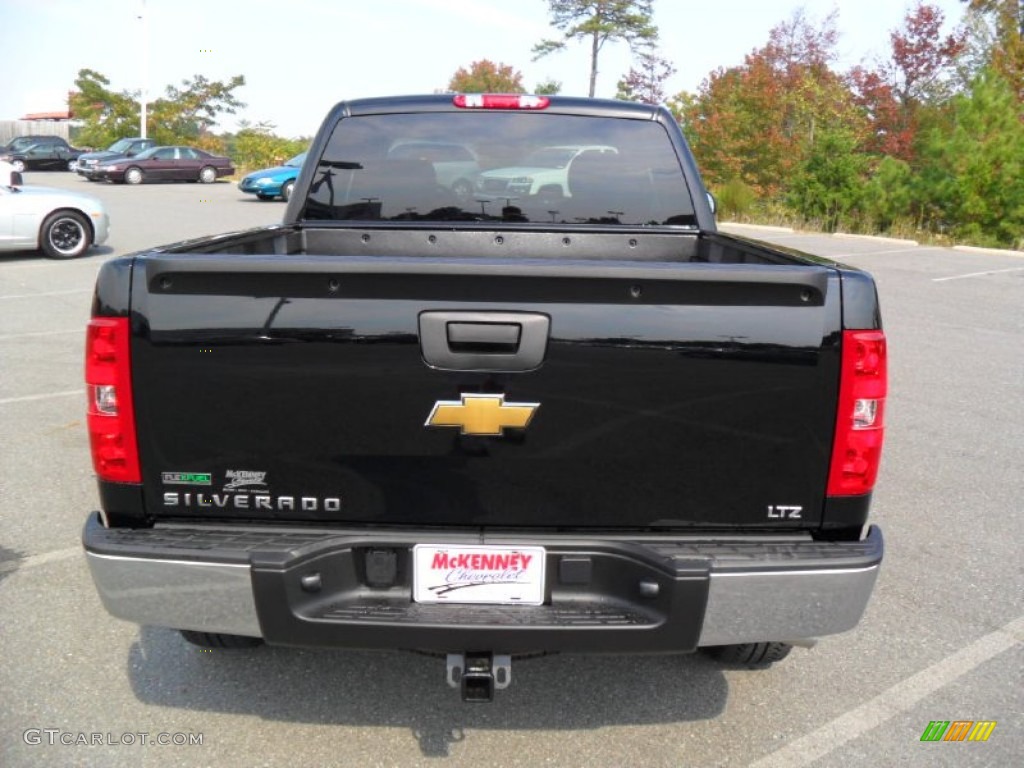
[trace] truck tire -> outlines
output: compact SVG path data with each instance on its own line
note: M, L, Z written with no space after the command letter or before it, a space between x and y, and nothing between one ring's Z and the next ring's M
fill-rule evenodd
M179 630L182 637L191 644L205 648L235 649L256 647L263 644L262 638L219 633L211 633L189 630Z
M766 666L784 659L792 649L791 645L779 642L763 642L709 647L704 650L717 661L729 664L741 664L755 666Z

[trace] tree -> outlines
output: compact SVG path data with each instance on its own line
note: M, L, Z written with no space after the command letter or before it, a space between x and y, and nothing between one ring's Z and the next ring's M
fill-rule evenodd
M552 25L563 33L561 39L546 39L533 47L534 61L565 48L568 41L590 41L590 66L589 97L595 96L599 54L607 41L624 41L636 52L657 42L658 31L652 20L652 0L548 0Z
M76 119L82 121L82 126L76 138L77 143L87 146L105 148L118 139L137 135L139 128L139 104L136 92L125 91L115 92L109 89L110 82L106 77L92 69L81 69L74 82L75 88L70 97L70 108Z
M1024 237L1024 123L1020 118L1020 104L1011 84L994 68L983 72L974 83L969 93L961 94L953 99L948 125L937 124L926 133L921 142L921 164L918 181L918 196L922 219L936 229L951 229L957 237L981 244L996 244L1018 247Z
M471 93L525 93L522 83L522 74L509 65L497 63L484 59L471 63L469 70L463 67L458 69L449 81L448 90L452 92Z
M650 104L662 104L667 100L663 85L677 70L671 62L652 51L644 51L637 56L639 67L632 67L626 75L619 81L616 98L629 101L635 101Z
M562 82L549 78L548 79L539 83L535 86L534 93L538 95L554 95L560 93L562 88Z
M1008 82L1016 95L1018 102L1024 103L1024 0L961 0L966 3L974 16L985 20L989 27L987 50L982 53L985 63L989 65Z
M920 128L920 112L923 107L941 105L951 97L958 58L964 50L966 33L962 30L947 36L942 35L943 14L940 9L920 1L904 15L903 27L890 31L891 57L872 68L856 67L849 74L858 105L864 109L872 132L866 143L868 150L883 156L893 156L909 162L913 157L915 140Z
M743 65L714 71L702 84L697 95L679 95L672 101L673 107L682 111L682 123L709 184L721 187L737 179L763 197L776 198L784 194L791 178L814 146L819 135L828 130L840 130L859 139L864 133L864 117L854 104L852 92L828 64L834 60L837 36L835 13L815 25L800 10L789 20L771 30L767 45L748 54Z
M245 105L236 98L233 91L246 83L243 75L236 75L227 82L211 81L200 74L189 80L183 80L181 87L167 86L164 97L158 99L149 106L148 110L153 127L150 134L161 144L187 143L211 150L222 151L222 144L210 131L221 114L233 114Z
M834 231L845 218L860 206L866 166L866 156L856 152L857 142L856 138L840 129L829 129L819 135L807 158L801 165L794 177L788 197L791 206L807 220L818 220L826 231Z
M163 144L186 143L221 151L221 142L210 131L221 113L232 114L244 105L234 95L233 91L244 84L244 77L239 75L226 82L208 80L200 74L189 80L184 80L181 87L168 86L164 97L148 104L148 134ZM81 69L75 82L76 89L70 100L72 112L84 123L77 140L91 146L105 146L118 138L138 135L140 106L138 92L123 91L115 92L109 89L109 79L92 69Z
M275 127L272 123L262 122L252 125L246 121L242 121L238 133L224 137L231 155L240 168L249 169L257 169L278 165L305 150L310 141L304 138L296 139L287 139L277 136L274 132Z

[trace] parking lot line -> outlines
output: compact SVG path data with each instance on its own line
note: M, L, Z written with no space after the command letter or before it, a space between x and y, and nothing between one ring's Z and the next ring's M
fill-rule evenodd
M1020 271L1024 271L1024 267L1017 267L1004 269L970 273L959 275L932 279L933 282L941 282L964 279L975 277L1014 272Z
M0 335L0 341L15 340L25 338L64 335L80 334L84 335L85 331L83 327L74 329L53 331L28 332L24 333Z
M1024 642L1024 615L977 640L933 665L891 687L869 701L853 709L778 750L751 764L751 768L803 768L881 724L911 709L924 699L1000 654Z
M20 403L43 400L74 396L84 396L84 389L60 392L18 397L0 399L0 405L16 404Z
M94 289L90 288L87 289L75 289L60 291L45 292L24 294L0 295L0 300L19 299L32 299L46 297L69 295L88 293L92 293Z

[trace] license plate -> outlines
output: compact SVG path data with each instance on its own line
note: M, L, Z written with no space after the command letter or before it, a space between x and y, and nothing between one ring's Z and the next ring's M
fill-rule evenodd
M541 547L457 546L416 545L413 550L414 572L413 600L423 603L506 604L540 605L544 602L545 550Z

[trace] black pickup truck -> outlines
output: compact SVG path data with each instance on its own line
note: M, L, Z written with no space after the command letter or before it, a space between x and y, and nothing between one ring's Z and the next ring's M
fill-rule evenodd
M883 438L886 348L874 283L864 271L716 232L713 208L680 129L666 109L623 102L507 95L439 95L348 101L331 110L312 146L281 225L192 240L108 261L98 276L86 352L89 429L102 509L89 515L83 542L96 587L111 614L137 623L178 629L191 642L225 647L255 644L425 651L445 657L448 681L469 701L486 700L510 682L513 657L544 652L683 653L705 648L726 661L767 665L801 644L855 627L870 597L884 551L880 530L866 524ZM457 145L458 169L406 149Z

